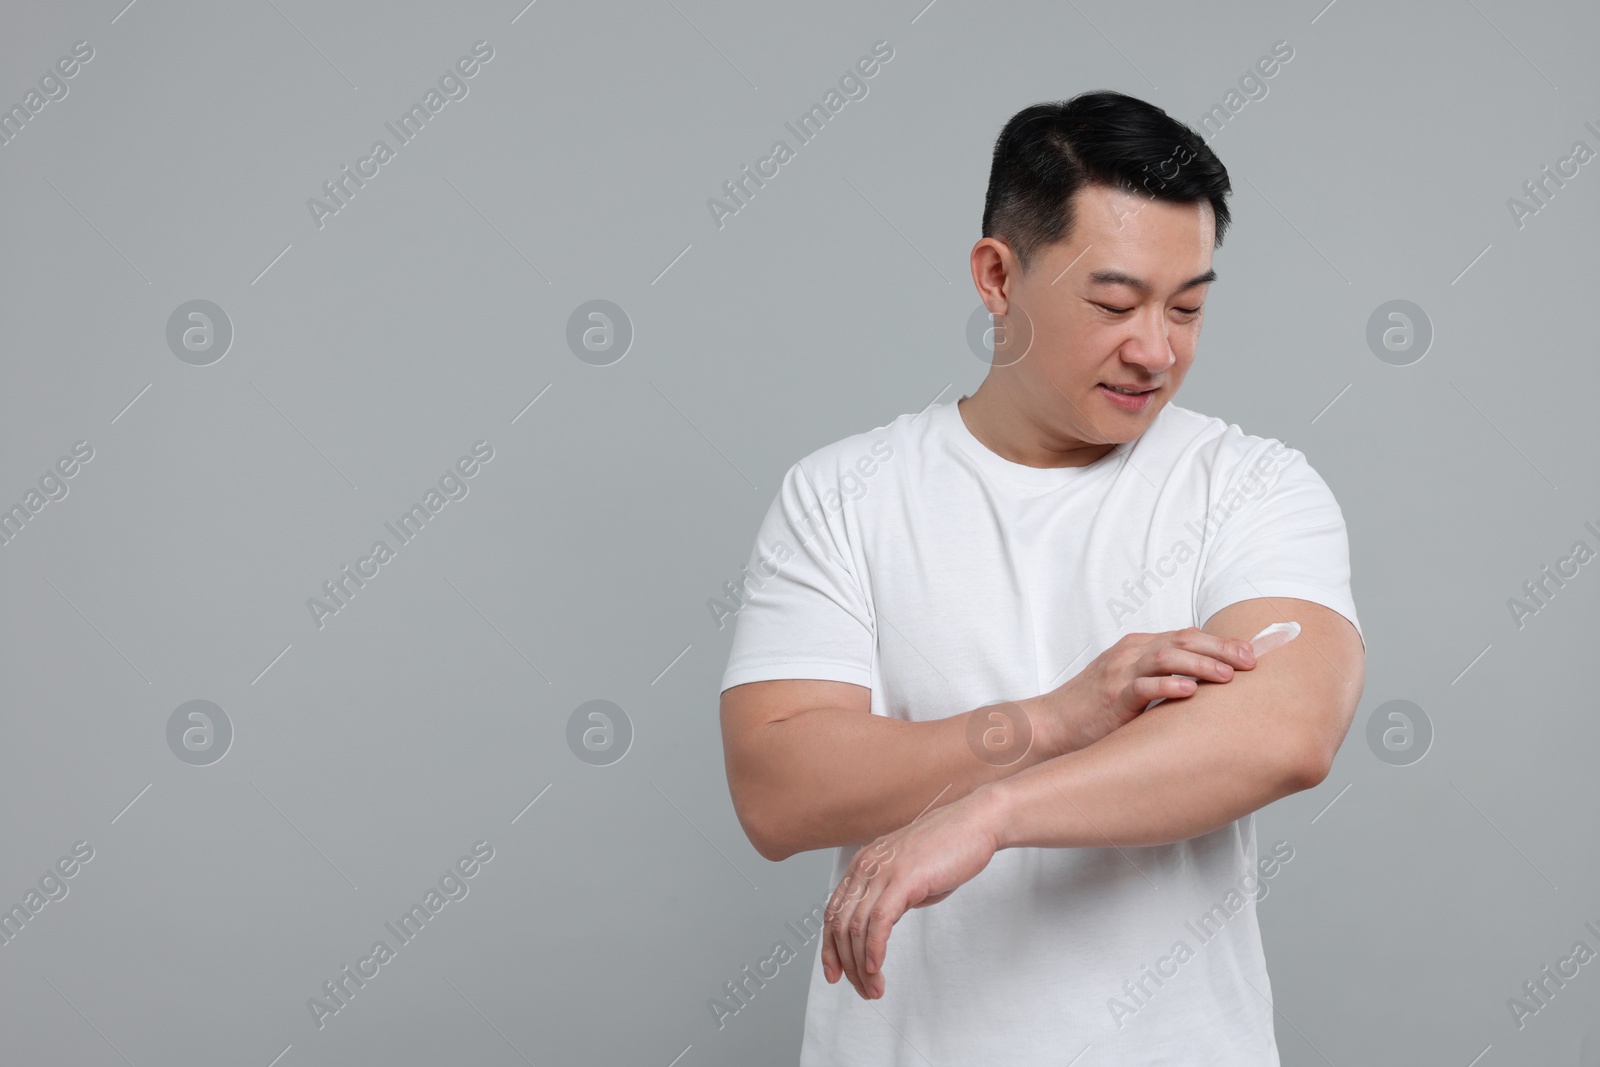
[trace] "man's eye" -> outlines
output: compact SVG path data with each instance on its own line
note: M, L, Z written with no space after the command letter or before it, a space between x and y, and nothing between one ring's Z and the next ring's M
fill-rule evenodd
M1117 314L1124 314L1134 309L1131 308L1119 308L1102 304L1096 305L1110 313ZM1203 305L1190 308L1175 308L1178 312L1188 315L1198 314L1202 310Z

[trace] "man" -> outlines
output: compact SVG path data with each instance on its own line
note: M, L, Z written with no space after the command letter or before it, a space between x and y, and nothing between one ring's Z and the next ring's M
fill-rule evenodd
M1193 131L1146 102L1106 91L1024 109L999 134L972 278L998 325L992 367L975 393L821 448L790 468L760 530L723 684L721 717L730 790L741 825L766 859L834 846L833 890L808 999L801 1066L1178 1064L1247 1067L1277 1064L1271 997L1254 905L1285 854L1258 860L1253 811L1323 780L1349 727L1364 683L1364 644L1351 595L1346 528L1336 499L1299 451L1172 403L1193 361L1231 189L1224 166ZM1269 624L1294 621L1301 636L1256 662L1248 642Z

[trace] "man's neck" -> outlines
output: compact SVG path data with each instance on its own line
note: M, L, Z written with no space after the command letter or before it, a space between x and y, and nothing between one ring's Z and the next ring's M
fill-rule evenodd
M1030 418L1026 410L992 387L987 378L974 394L957 401L958 414L974 437L992 452L1011 462L1037 468L1053 468L1087 466L1115 450L1116 444L1092 444L1080 441L1070 442L1063 449L1060 442L1051 441L1045 431ZM1064 405L1070 403L1064 395L1060 397Z

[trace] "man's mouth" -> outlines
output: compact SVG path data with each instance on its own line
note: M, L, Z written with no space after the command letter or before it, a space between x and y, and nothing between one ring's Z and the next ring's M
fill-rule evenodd
M1105 391L1108 402L1127 413L1147 411L1153 403L1153 395L1161 387L1152 387L1142 388L1104 383L1098 383L1097 388Z

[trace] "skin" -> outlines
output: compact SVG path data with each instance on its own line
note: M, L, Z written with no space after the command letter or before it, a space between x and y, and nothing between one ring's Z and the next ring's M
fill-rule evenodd
M1272 654L1273 668L1240 691L1207 684L1194 696L1167 700L1082 751L1060 756L932 810L861 848L827 905L822 957L826 981L846 976L865 1000L884 996L883 965L892 926L908 909L939 903L982 870L999 848L1157 844L1194 837L1322 780L1351 722L1364 678L1364 649L1349 621L1315 602L1260 599L1236 603L1178 636L1190 643L1230 638L1243 644L1269 622L1301 620L1304 638ZM1101 186L1088 186L1075 195L1075 229L1066 239L1040 252L1026 274L1004 240L983 237L971 250L972 277L987 308L1000 319L993 368L974 395L957 402L963 421L978 440L1005 459L1035 467L1086 466L1140 436L1176 393L1195 357L1211 269L1215 219L1208 203L1172 204ZM1127 412L1105 396L1098 383L1159 388L1143 411Z
M1171 203L1093 183L1074 195L1074 226L1067 238L1036 252L1026 273L1008 242L988 236L977 241L968 258L975 287L998 326L991 370L974 394L958 401L958 410L971 433L990 450L1013 462L1040 468L1088 465L1141 435L1181 385L1197 350L1205 297L1213 275L1214 217L1208 202ZM929 822L951 840L986 841L990 836L970 806L942 809ZM1159 388L1141 412L1126 412L1104 396L1097 383ZM824 976L832 984L846 971L831 941L823 949ZM837 888L830 907L837 912L867 890L861 883ZM981 845L966 856L965 870L984 849ZM921 907L942 900L947 893L922 901ZM874 974L875 987L881 997L882 977ZM851 974L864 998L868 990Z
M1207 283L1214 226L1210 204L1168 204L1137 194L1090 186L1076 197L1074 232L1056 246L1040 249L1026 274L1006 241L984 237L970 253L974 285L999 322L996 361L980 389L957 405L963 420L981 442L1005 458L1039 468L1090 463L1141 434L1177 390L1194 356ZM1242 642L1174 631L1148 639L1143 657L1084 685L1081 676L1052 692L1013 702L1028 715L1030 743L1017 761L972 761L966 727L987 714L983 707L937 719L907 721L871 714L871 690L844 682L802 679L767 680L734 687L722 694L721 718L729 786L741 824L761 855L775 861L812 848L860 846L983 784L1095 742L1157 698L1188 696L1182 675L1223 681L1230 667L1249 670ZM1094 386L1098 381L1161 386L1144 411L1126 412ZM1125 279L1120 285L1105 280L1112 272Z
M1256 666L1225 683L1205 681L1192 696L1165 700L1086 748L1047 761L1003 780L980 787L956 802L930 811L859 850L824 911L823 972L831 983L842 971L865 1000L883 997L883 967L893 926L908 909L939 903L984 869L999 849L1016 847L1069 848L1144 846L1173 843L1213 831L1290 793L1314 787L1324 781L1356 711L1364 683L1364 649L1350 621L1322 604L1290 598L1263 597L1240 601L1216 612L1204 629L1217 635L1253 635L1271 623L1292 619L1303 626L1300 638L1263 656Z
M1208 203L1176 204L1093 184L1075 194L1075 228L1068 238L1039 252L1025 275L1010 245L992 236L978 240L969 257L973 281L987 309L1000 320L993 367L974 395L957 402L963 420L976 438L1005 459L1035 467L1081 466L1096 461L1121 444L1137 440L1179 388L1195 357L1209 282L1194 279L1213 277L1214 216ZM1100 383L1159 388L1142 412L1119 409L1096 385ZM1098 280L1114 274L1132 282Z

